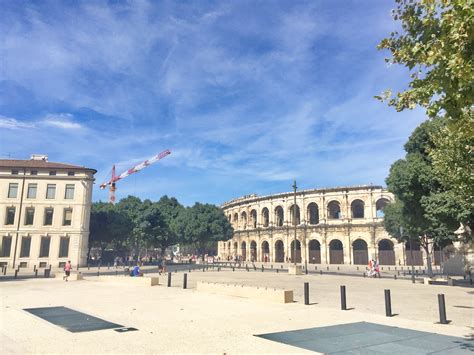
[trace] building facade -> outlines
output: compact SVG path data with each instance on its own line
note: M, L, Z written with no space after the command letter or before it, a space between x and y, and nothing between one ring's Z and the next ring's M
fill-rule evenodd
M47 156L35 155L29 160L0 160L0 265L5 265L9 267L53 267L62 267L66 261L71 260L73 265L85 265L87 257L92 190L96 170L78 166L59 163L49 162Z
M250 195L224 203L221 207L234 229L233 239L226 241L221 241L218 245L218 254L221 259L266 262L292 262L316 264L344 264L367 265L369 259L377 259L381 265L411 265L412 261L416 265L423 265L423 254L419 246L399 243L386 232L383 226L383 208L393 200L394 196L381 186L366 186L344 187L300 191L296 193L296 205L293 192L264 196ZM295 222L296 224L296 253L295 250Z

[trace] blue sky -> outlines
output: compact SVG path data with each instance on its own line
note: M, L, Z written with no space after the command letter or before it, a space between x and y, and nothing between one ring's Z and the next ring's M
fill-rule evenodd
M391 18L392 1L333 1L104 1L3 1L0 29L0 157L24 159L35 153L47 153L50 160L88 166L97 169L94 200L107 199L107 193L98 189L115 163L119 172L165 149L170 149L172 154L156 164L120 182L117 194L119 198L132 194L144 198L156 199L165 194L173 196L186 205L201 202L219 203L250 193L267 194L291 190L294 177L302 189L363 184L383 184L391 163L403 155L403 145L411 132L425 117L421 110L398 113L372 97L389 88L403 90L408 80L405 68L387 66L383 58L389 54L375 50L377 43L398 26Z

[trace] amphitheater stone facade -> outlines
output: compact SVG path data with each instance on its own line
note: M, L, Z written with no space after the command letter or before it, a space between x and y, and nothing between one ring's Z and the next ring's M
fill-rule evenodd
M296 259L296 263L329 264L345 264L366 265L370 259L377 259L381 265L411 265L412 257L415 265L423 265L423 256L419 246L413 247L413 253L406 251L410 246L399 243L386 232L383 226L384 207L395 199L393 195L380 186L360 186L305 190L296 192L296 207L294 202L294 192L289 192L266 196L249 195L226 202L221 207L235 230L231 240L218 242L218 254L221 260L234 260L264 262L292 262ZM295 239L295 222L296 224L296 253L294 247ZM296 208L296 220L293 216Z

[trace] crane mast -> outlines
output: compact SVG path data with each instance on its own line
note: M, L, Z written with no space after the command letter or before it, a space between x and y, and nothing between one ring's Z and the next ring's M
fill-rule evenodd
M129 176L140 171L145 168L158 161L170 154L171 154L170 150L166 150L148 159L133 167L125 171L117 176L115 172L115 165L113 165L112 170L111 178L109 181L105 182L100 185L100 189L104 189L109 185L109 203L115 204L116 197L115 194L117 188L116 186L116 182Z

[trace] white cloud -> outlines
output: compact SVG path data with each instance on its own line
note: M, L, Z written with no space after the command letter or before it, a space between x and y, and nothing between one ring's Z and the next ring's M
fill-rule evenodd
M9 129L22 129L33 128L36 126L32 123L22 122L16 119L3 116L0 115L0 128Z
M73 115L66 113L62 113L56 115L50 114L46 116L46 117L42 122L43 124L56 127L59 128L69 130L75 130L83 128L83 126L82 125L78 123L73 121Z

